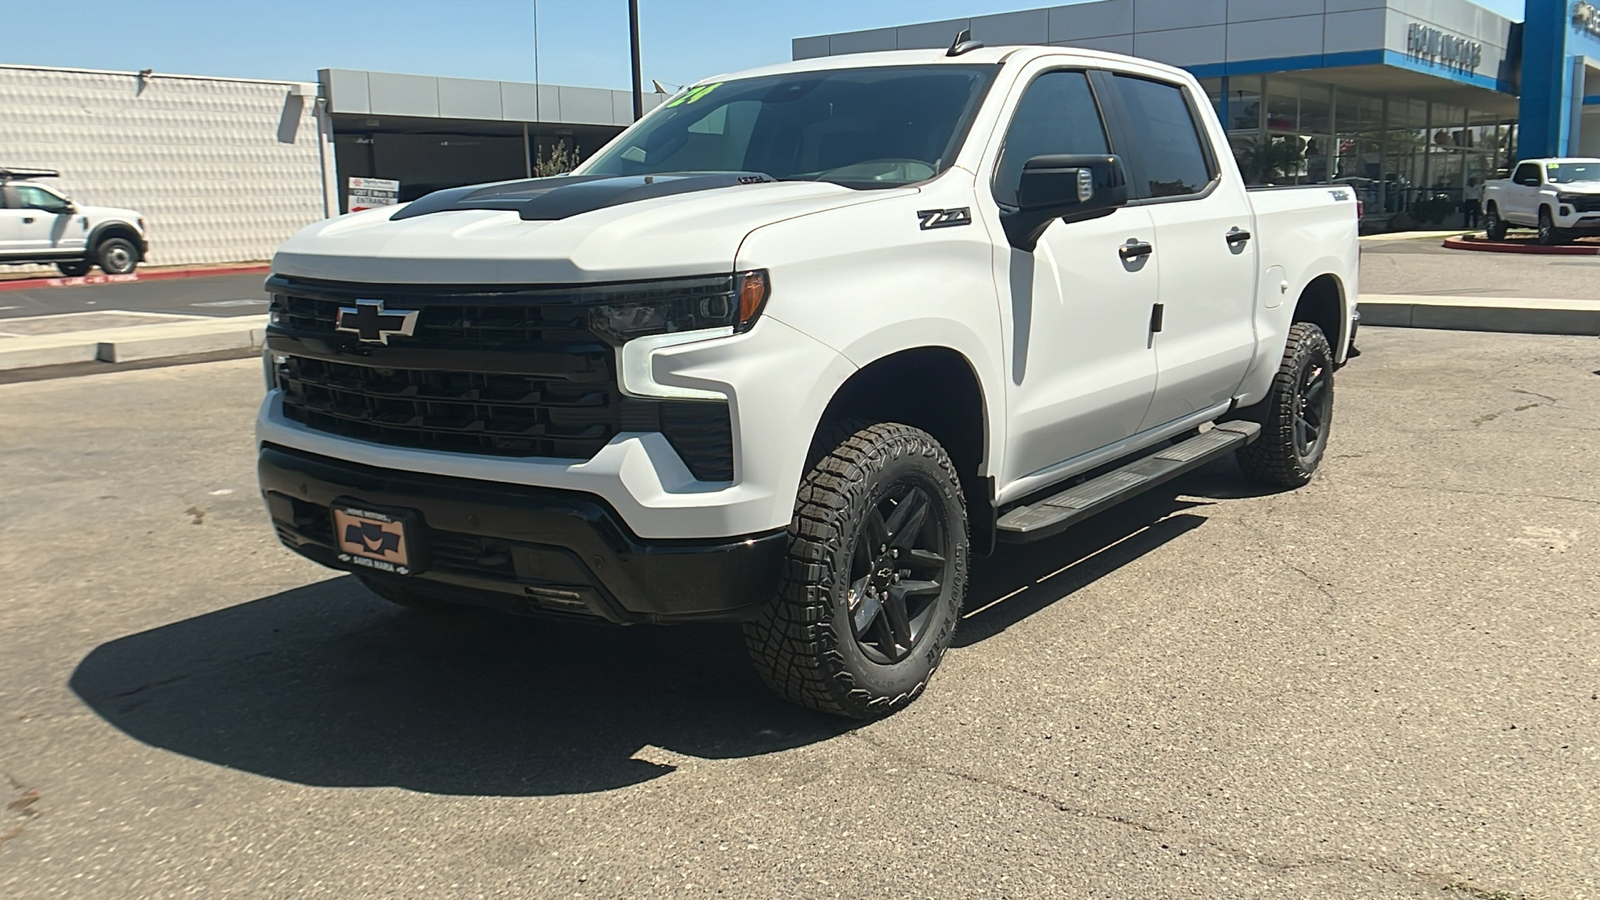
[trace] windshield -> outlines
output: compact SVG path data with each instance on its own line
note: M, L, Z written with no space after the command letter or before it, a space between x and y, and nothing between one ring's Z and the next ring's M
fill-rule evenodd
M993 65L942 65L833 70L743 79L700 86L676 96L640 126L628 132L578 170L578 174L631 176L687 172L753 172L784 180L824 181L859 188L893 187L929 180L949 167L977 107L997 71Z
M1589 182L1600 181L1600 159L1595 161L1564 163L1546 163L1547 178L1549 184L1568 184L1576 182Z

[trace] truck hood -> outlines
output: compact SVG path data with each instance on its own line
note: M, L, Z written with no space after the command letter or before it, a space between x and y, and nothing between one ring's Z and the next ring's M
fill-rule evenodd
M1562 184L1554 184L1549 186L1561 193L1578 194L1600 194L1600 181L1581 181Z
M394 284L563 284L704 275L732 270L739 246L750 231L773 222L916 193L916 187L865 191L819 182L729 182L727 178L701 178L702 183L686 185L671 175L649 179L549 179L440 192L407 205L369 210L311 225L290 238L273 257L273 272L292 277Z
M136 224L140 217L140 213L134 210L120 208L78 205L78 214L89 218L91 222L97 225L106 221L124 221L130 224Z

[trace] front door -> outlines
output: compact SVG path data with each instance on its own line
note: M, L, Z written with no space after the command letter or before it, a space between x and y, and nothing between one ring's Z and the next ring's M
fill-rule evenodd
M1221 177L1219 161L1208 151L1197 106L1204 98L1190 96L1184 85L1122 74L1096 73L1102 96L1110 96L1117 149L1128 166L1132 199L1152 216L1155 235L1153 261L1159 273L1161 311L1151 322L1158 374L1155 396L1142 423L1142 430L1154 429L1232 400L1255 353L1254 312L1257 270L1253 213L1243 185Z
M85 244L82 226L69 203L59 196L35 185L14 184L12 190L19 215L14 224L21 251L33 253L80 248Z
M1144 208L1126 208L1094 221L1051 224L1031 254L1007 245L999 223L1000 210L1014 207L1023 164L1034 156L1050 154L1107 154L1109 147L1099 109L1084 71L1045 70L1026 83L996 162L991 205L984 205L991 233L997 236L996 276L1003 303L1007 365L1007 448L999 479L1001 490L1020 478L1133 435L1144 418L1155 387L1156 363L1148 332L1150 311L1158 295L1157 269L1148 256L1127 252L1126 245L1153 241L1152 215Z

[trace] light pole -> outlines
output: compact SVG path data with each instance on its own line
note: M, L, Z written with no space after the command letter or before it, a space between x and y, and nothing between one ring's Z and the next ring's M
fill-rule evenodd
M638 121L643 115L643 98L638 0L629 0L632 73L633 103L634 120Z

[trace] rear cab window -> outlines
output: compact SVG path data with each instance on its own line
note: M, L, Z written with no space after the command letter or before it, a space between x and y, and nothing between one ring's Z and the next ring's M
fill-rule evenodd
M1124 159L1130 183L1130 197L1136 200L1179 199L1204 195L1220 175L1220 169L1202 134L1192 101L1182 85L1122 73L1096 72L1095 87L1114 122L1119 137L1114 151Z

